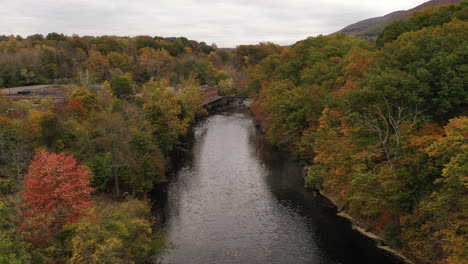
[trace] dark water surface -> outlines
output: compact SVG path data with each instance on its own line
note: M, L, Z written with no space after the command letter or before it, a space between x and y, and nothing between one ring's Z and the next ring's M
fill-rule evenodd
M369 241L352 230L347 222L335 216L335 212L324 198L312 191L304 188L300 166L289 158L287 154L276 151L264 141L254 125L253 119L247 109L238 109L209 117L195 128L194 144L190 149L184 165L175 175L167 190L168 195L165 207L167 221L164 226L169 241L175 244L176 248L163 257L162 263L189 264L260 263L399 263L377 250Z

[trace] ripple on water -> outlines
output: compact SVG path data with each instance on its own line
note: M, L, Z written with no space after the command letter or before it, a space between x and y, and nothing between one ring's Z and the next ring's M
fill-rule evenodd
M263 144L255 129L250 115L245 112L222 113L210 117L195 128L194 135L193 157L177 174L168 189L168 218L165 228L169 240L177 246L163 257L162 263L198 264L215 263L315 263L326 264L338 263L347 256L336 256L336 252L345 251L342 244L331 242L318 235L324 227L321 223L322 212L315 204L313 208L303 208L315 202L313 196L303 190L301 180L294 185L293 180L300 176L300 167L296 164L282 159L280 155L273 152ZM306 213L311 211L318 212L316 216Z

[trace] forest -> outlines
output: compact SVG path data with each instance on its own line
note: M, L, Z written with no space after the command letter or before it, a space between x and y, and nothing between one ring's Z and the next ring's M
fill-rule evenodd
M468 258L467 229L468 202L467 197L468 177L468 53L468 1L458 4L423 10L408 19L391 24L379 35L375 45L344 35L311 37L283 50L269 50L270 54L249 69L248 91L255 96L253 110L267 138L278 147L292 152L310 164L306 181L307 186L320 189L337 203L340 211L344 211L355 217L359 225L382 236L389 245L398 249L417 263L465 263Z
M458 4L426 9L386 27L374 44L344 35L310 37L286 48L269 42L226 49L183 38L101 36L97 37L58 34L19 36L0 36L0 88L45 84L60 84L66 99L61 104L50 100L16 101L6 96L0 96L0 263L148 263L171 246L156 226L147 194L155 185L167 182L172 154L179 149L191 127L207 111L199 106L203 99L199 91L200 84L219 85L220 95L248 95L253 103L252 110L266 138L277 147L288 151L308 164L307 186L321 190L358 221L359 225L383 237L387 243L418 263L464 263L468 257L467 229L468 145L468 1Z
M0 263L149 263L169 246L158 229L147 194L155 185L167 182L167 172L171 166L171 155L177 151L196 119L207 113L200 105L203 101L200 84L217 84L223 94L239 93L236 88L245 86L246 82L240 59L227 52L205 44L183 38L165 38L141 36L132 38L67 36L52 32L45 37L41 35L0 37L0 86L5 88L38 84L59 84L65 98L64 102L58 103L50 99L14 100L7 96L0 97Z

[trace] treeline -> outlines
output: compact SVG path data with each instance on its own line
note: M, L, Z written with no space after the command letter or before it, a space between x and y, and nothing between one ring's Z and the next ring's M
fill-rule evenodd
M468 122L467 114L468 100L468 21L468 1L459 4L426 10L415 14L411 19L391 24L379 37L376 45L344 35L315 37L300 41L288 48L269 50L267 55L259 53L252 59L260 61L250 66L248 90L254 94L253 110L267 138L277 146L291 151L310 163L306 185L321 189L335 200L341 208L354 216L361 225L383 236L390 245L398 248L418 263L465 263L468 258L467 228Z
M25 81L16 75L27 69L28 74L52 81L70 77L73 83L62 87L65 96L63 104L46 99L30 101L15 101L7 96L0 97L0 263L150 263L167 247L163 236L154 228L155 224L146 195L156 184L167 181L166 170L169 155L188 131L198 115L205 115L205 110L199 106L204 99L200 89L201 83L234 82L222 68L230 65L210 60L221 57L211 47L204 45L174 49L168 44L157 50L148 43L159 43L163 40L144 38L152 41L139 43L138 39L110 38L110 43L131 42L142 47L131 56L126 51L127 46L111 46L98 42L101 38L91 39L50 34L46 39L31 37L25 40L9 37L0 44L2 66L4 84L16 80ZM86 51L86 45L73 48L73 43L78 39L94 44ZM193 65L179 72L173 68L192 60ZM42 69L57 68L57 73L50 77ZM43 60L45 54L53 54L51 61ZM183 54L174 57L169 52L179 52ZM170 63L164 65L165 57ZM178 82L172 84L174 77Z
M0 88L50 83L62 84L79 83L81 87L89 88L106 80L110 81L114 78L126 74L130 74L135 82L141 86L153 77L166 80L170 86L176 87L182 78L187 78L194 73L201 84L220 85L222 92L233 93L240 93L239 89L246 86L246 76L242 68L242 58L238 56L231 50L218 49L215 44L209 45L184 38L169 38L142 36L132 37L121 37L111 36L93 37L67 36L56 33L50 33L46 36L38 34L24 38L20 36L0 36Z

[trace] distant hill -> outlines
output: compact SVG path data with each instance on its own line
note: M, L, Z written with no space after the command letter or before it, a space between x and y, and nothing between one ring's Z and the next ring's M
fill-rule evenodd
M409 17L414 13L423 9L448 4L458 3L463 0L431 0L420 5L414 8L404 11L402 10L393 12L384 16L372 18L360 21L356 23L350 25L332 34L333 35L341 33L372 41L374 41L380 32L384 30L386 26L396 21L405 19Z

